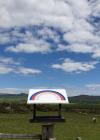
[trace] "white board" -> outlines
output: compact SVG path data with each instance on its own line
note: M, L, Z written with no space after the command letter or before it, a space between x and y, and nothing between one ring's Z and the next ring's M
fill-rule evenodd
M30 89L29 91L27 103L30 104L68 104L69 103L68 100L67 94L65 89Z

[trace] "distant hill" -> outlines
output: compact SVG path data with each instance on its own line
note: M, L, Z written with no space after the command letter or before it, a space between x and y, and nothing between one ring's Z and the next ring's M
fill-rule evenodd
M78 95L80 96L69 97L69 101L73 103L99 103L100 105L100 96L96 96L84 95Z
M99 103L100 105L100 96L94 96L84 95L81 95L77 96L69 97L69 102L72 103ZM21 94L0 94L0 101L27 101L27 97L28 95L24 93L19 93Z
M21 100L26 101L27 99L27 97L28 95L24 93L16 94L2 94L1 92L0 97L0 101L23 101Z

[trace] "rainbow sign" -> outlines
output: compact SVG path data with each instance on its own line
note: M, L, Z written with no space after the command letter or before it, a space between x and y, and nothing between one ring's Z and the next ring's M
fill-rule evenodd
M30 89L29 92L28 99L27 103L30 104L41 104L41 103L43 104L48 103L46 104L51 103L49 104L54 103L68 103L68 99L67 95L66 90L62 89Z

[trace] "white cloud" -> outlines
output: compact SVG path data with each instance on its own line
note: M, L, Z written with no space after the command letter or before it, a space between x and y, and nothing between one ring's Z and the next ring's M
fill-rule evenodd
M2 27L9 27L16 26L31 25L44 24L57 27L57 26L63 28L64 26L68 28L72 27L71 26L70 24L72 21L73 20L72 13L68 4L66 4L64 0L60 1L62 0L57 1L53 0L42 0L42 3L41 0L28 0L30 1L24 0L7 0L6 2L1 0L0 3L0 18L1 16L0 25ZM66 21L66 25L65 23Z
M0 23L0 27L6 27L31 25L35 25L44 24L48 26L51 26L61 28L62 30L66 30L73 29L74 24L74 21L77 21L77 19L87 19L91 13L91 8L88 1L86 0L77 0L77 2L73 0L47 0L27 0L6 0L6 2L2 0L0 2L0 16L1 18ZM85 23L87 23L86 20Z
M5 33L0 33L0 44L4 44L9 42L10 41L10 37L8 33L3 34Z
M14 72L17 73L25 75L29 75L32 74L30 75L40 74L42 72L40 70L36 69L23 67L20 67Z
M59 40L60 37L58 33L57 35L57 32L53 30L49 29L51 28L45 27L37 31L37 34L43 38L41 39L46 39L50 38L51 39L55 42L59 43L60 38Z
M51 47L49 43L46 41L45 40L46 38L45 37L48 36L54 39L57 41L57 37L58 38L55 34L57 33L55 33L49 29L42 29L41 32L37 31L38 35L44 36L43 37L42 39L35 38L37 37L35 36L31 33L33 32L26 29L25 32L25 33L20 32L19 30L15 28L15 30L9 31L9 33L7 33L7 32L2 34L2 32L0 35L3 37L0 39L5 38L6 35L8 38L6 41L5 39L1 42L0 43L4 43L5 44L9 43L12 45L7 47L6 46L5 51L9 51L19 53L17 52L32 53L38 53L36 52L42 53L46 53L51 51ZM13 44L18 44L15 46L13 46ZM43 35L44 34L46 35ZM52 34L52 37L51 36Z
M98 48L94 49L94 51L92 57L95 58L100 58L100 45Z
M98 96L100 96L100 87L94 88L95 87L90 88L92 87L83 86L79 87L75 86L68 86L67 85L66 90L68 94L68 96L72 96L83 95Z
M34 37L31 31L26 30L25 33L21 33L18 29L16 29L12 31L9 31L9 33L5 32L6 33L0 33L1 38L0 39L0 43L3 44L3 43L5 44L9 43L12 44L9 48L9 46L4 50L8 51L17 52L32 53L40 52L41 53L46 53L51 51L51 47L49 43L42 39L37 39L39 38ZM15 46L13 46L14 45L13 44L18 44Z
M80 44L82 43L78 44L76 43L74 44L69 45L63 46L65 45L59 45L59 46L57 50L61 51L65 50L70 52L81 53L92 53L93 51L93 47L89 46L90 45Z
M54 64L53 63L52 68L57 69L63 70L63 71L71 73L73 72L77 73L89 71L95 68L95 64L96 66L97 62L80 62L72 60L68 58L66 59L60 64Z
M67 45L63 45L59 44L57 50L58 51L64 51L78 53L88 53L89 54L90 53L92 58L100 58L100 46L93 46L86 44L76 43L72 43L74 44Z
M3 65L0 64L0 74L7 74L13 72L13 68Z
M52 48L49 46L51 45L44 40L50 37L54 40L54 41L58 43L58 47L60 43L60 38L58 34L55 32L51 31L48 27L53 27L54 30L57 29L61 32L63 37L64 41L71 45L67 46L67 51L69 46L69 50L74 52L77 53L91 53L92 57L95 58L99 58L100 56L100 38L99 29L91 22L91 18L97 17L98 18L99 17L100 9L100 0L93 1L91 0L90 1L86 0L76 0L78 1L72 0L27 0L7 0L5 1L1 0L0 3L0 27L3 28L10 28L15 27L16 29L17 30L11 33L12 37L10 36L6 33L2 35L1 33L0 36L0 42L3 43L12 42L17 40L17 44L16 46L12 45L5 50L7 50L15 52L24 52L28 53L35 52L45 53L50 52ZM38 34L42 35L43 36L41 40L39 39L34 39L32 33L28 31L24 34L25 33L19 33L17 29L20 27L24 26L26 27L31 25L34 26L34 25L41 26L41 24L44 28L43 30L39 29L37 30ZM23 41L18 43L18 40ZM66 50L63 47L62 51Z
M15 63L13 59L14 58L8 57L0 57L0 63L7 64L11 64Z
M0 57L0 74L7 74L13 72L13 67L10 65L15 64L13 65L20 64L18 62L14 62L13 58L9 57Z
M57 50L78 53L86 53L91 55L95 59L100 58L100 32L98 27L100 26L100 0L76 0L78 1L72 0L5 0L0 0L0 47L6 44L10 43L12 45L8 47L4 47L5 51L20 53L18 52L31 53L46 53L52 51L52 46L45 40L49 38L55 41L59 45L54 46ZM18 62L17 62L11 58L0 57L0 74L13 73L26 75L30 74L32 75L41 73L41 70L30 68L23 66ZM62 63L54 64L52 66L53 68L62 70L66 72L73 72L78 73L91 70L95 68L97 62L93 61L89 62L82 62L69 59L65 59ZM31 28L33 31L26 27L34 27L35 24L38 27L44 27L36 30L37 34L42 36L41 39L33 35L34 29L35 28ZM20 32L20 29L25 26L27 31L23 32ZM65 41L67 45L66 46L61 42ZM97 18L96 23L94 23L95 18ZM58 30L62 35L56 32ZM53 30L49 29L52 27Z
M0 64L3 65L13 65L18 66L16 65L21 65L21 64L19 61L15 61L12 57L2 57L1 55L0 60Z
M11 73L23 75L34 75L42 73L40 72L42 71L37 69L25 67L18 66L16 68L16 66L2 65L0 63L0 74L7 74Z
M97 15L99 18L100 14L100 0L93 1L91 0L90 3L91 3L92 15L96 17Z
M28 89L15 88L0 88L0 94L15 94L24 93L28 93Z
M21 65L21 63L14 60L13 58L9 57L0 57L0 74L2 75L3 74L7 74L11 73L23 75L32 75L39 74L43 71L33 68L25 67Z
M82 30L83 31L76 30L78 31L73 31L65 34L64 37L65 40L71 43L87 43L87 42L92 44L96 43L100 43L100 39L99 36L95 35L92 33L88 31Z
M86 87L90 89L95 90L99 89L100 91L100 84L87 84Z
M17 46L13 47L15 46L11 46L7 48L6 47L6 51L17 52L32 53L36 53L38 52L42 53L46 53L51 51L51 50L50 46L51 48L50 44L42 40L35 39L33 40L29 40L25 42L27 43L19 43Z

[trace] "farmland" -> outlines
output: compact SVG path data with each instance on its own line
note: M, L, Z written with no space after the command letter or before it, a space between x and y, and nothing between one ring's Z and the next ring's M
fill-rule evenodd
M71 113L64 113L65 119L66 117L66 122L64 123L57 123L55 126L55 135L57 138L57 140L75 140L78 136L82 137L82 140L100 140L100 116L98 115L93 114L89 114ZM31 118L32 114L30 113L21 114L15 113L17 114L0 114L0 133L26 133L37 134L41 132L41 128L40 124L35 124L29 123L29 119ZM92 117L94 117L94 115L97 119L97 123L94 124L92 121ZM39 113L43 115L43 112L39 112ZM49 113L52 114L52 113L53 112ZM46 113L45 111L44 113Z
M70 98L70 104L66 105L63 105L62 108L63 114L66 119L66 122L64 123L57 123L55 126L55 135L57 139L58 140L76 140L77 137L82 137L82 140L100 140L100 98L96 97L84 96L80 96L78 97ZM0 133L12 133L21 134L19 133L26 134L36 134L41 133L41 124L31 123L30 124L29 120L32 116L32 106L26 104L27 96L28 95L22 94L14 96L15 95L1 95L0 98ZM37 106L38 110L38 114L41 115L51 113L48 115L54 114L57 110L57 106L53 105L49 106L43 105L39 105ZM94 117L97 118L97 122L94 124L92 121L93 116Z

